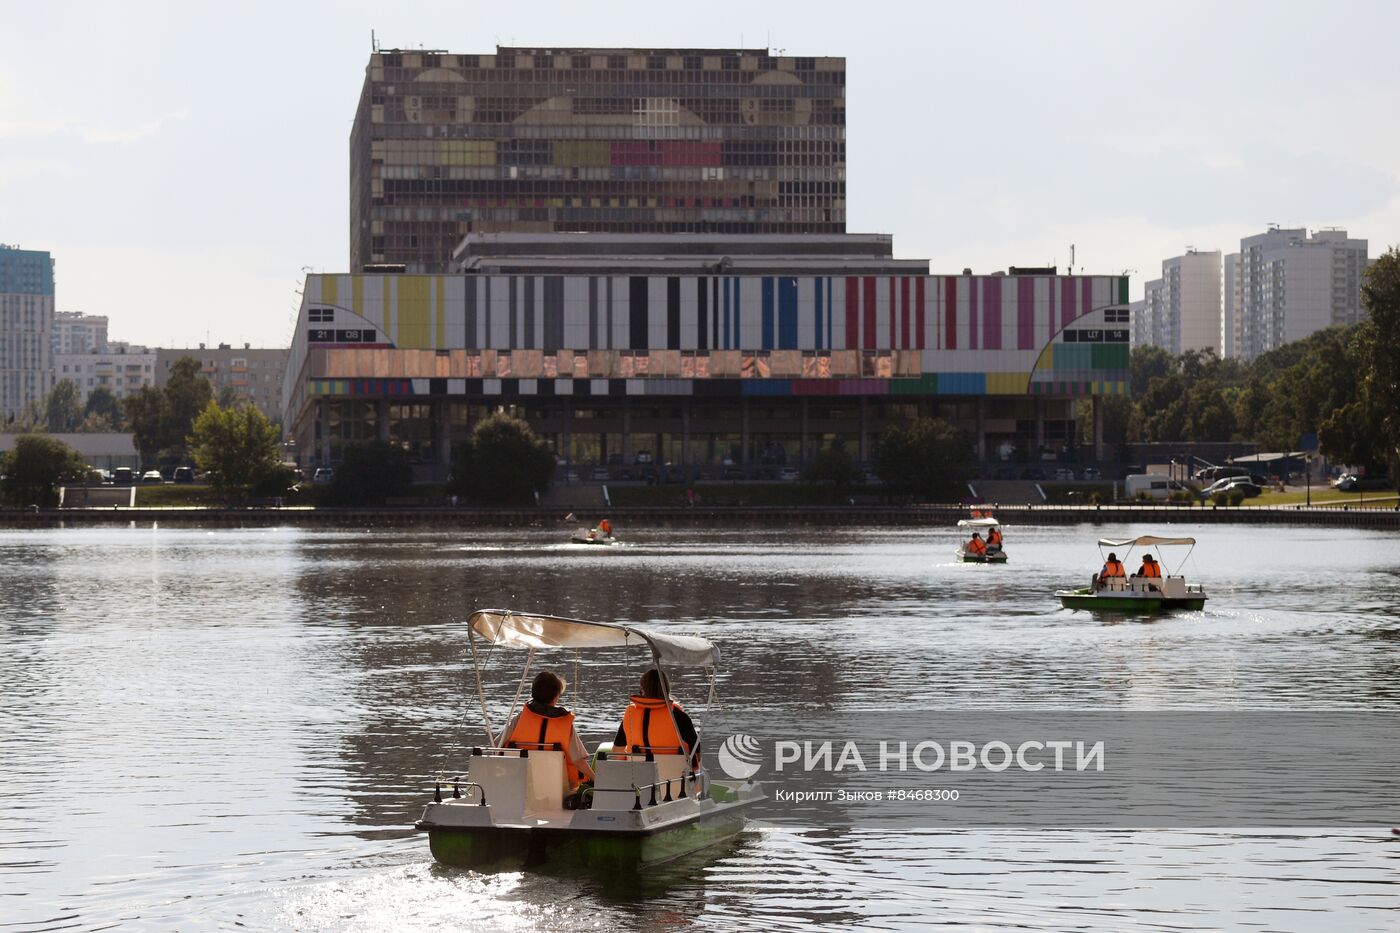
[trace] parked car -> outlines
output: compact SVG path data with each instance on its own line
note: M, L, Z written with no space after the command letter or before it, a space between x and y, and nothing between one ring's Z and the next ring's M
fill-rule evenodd
M609 474L607 469L603 467L596 467L590 472L591 480L596 481L601 481L606 482L609 478Z
M1364 477L1353 474L1344 477L1338 483L1336 487L1339 491L1356 491L1377 490L1390 488L1392 484L1389 478L1384 476L1372 477Z
M1236 489L1242 490L1246 498L1257 497L1262 492L1263 486L1253 482L1245 477L1229 476L1220 479L1201 490L1198 494L1202 499L1209 499L1222 492L1227 494Z
M1080 478L1086 480L1097 480L1101 479L1101 473L1096 467L1086 467L1081 473Z
M1075 480L1073 469L1061 467L1055 470L1054 476L1056 480L1063 481Z
M195 478L193 467L183 466L175 469L173 475L173 482L178 483L193 483Z
M647 465L653 463L653 454L648 450L639 450L634 457L634 464L639 465Z
M136 480L136 476L132 468L128 467L117 467L112 472L112 481L113 485L133 485Z
M165 481L159 470L149 470L142 474L141 481L144 484L161 484Z
M332 467L323 467L317 467L313 475L313 484L320 485L327 485L334 481L334 471Z
M800 471L792 467L787 467L780 470L778 474L778 480L785 482L792 482L800 479Z

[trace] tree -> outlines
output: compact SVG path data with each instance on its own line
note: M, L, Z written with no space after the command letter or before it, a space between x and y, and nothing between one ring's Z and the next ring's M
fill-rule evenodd
M63 482L78 481L86 477L87 468L81 456L70 447L55 439L41 434L24 434L16 437L14 450L0 456L0 492L9 503L18 506L37 505L49 508L57 504L58 499L55 486Z
M169 422L169 406L164 392L152 386L144 386L125 399L123 405L125 416L133 434L133 442L140 454L143 462L154 462L158 457L160 450L166 446L166 426Z
M902 498L913 496L927 501L961 499L961 492L970 472L971 452L968 444L948 422L937 418L918 418L907 425L885 431L875 449L874 469L891 496Z
M123 407L144 463L153 463L168 453L182 460L186 454L186 438L191 432L194 420L206 409L213 396L212 388L208 380L201 375L199 361L183 356L172 364L168 381L164 389L145 386L124 401Z
M330 505L353 506L382 505L387 498L405 495L411 490L413 479L412 468L408 453L402 446L386 441L373 440L347 444L342 449L342 461L336 466L332 482L323 495L323 501Z
M109 430L120 430L123 426L122 405L106 386L99 386L89 391L84 411L85 416L98 416L106 418L106 424L110 425Z
M803 473L803 481L810 483L830 483L840 488L847 487L855 481L858 472L845 448L838 443L824 449L809 463Z
M83 414L80 402L80 392L77 385L70 379L62 379L57 382L46 396L44 404L46 426L49 433L70 433L76 430L82 420Z
M220 492L245 494L249 488L260 483L278 467L280 458L280 433L254 405L244 405L226 409L211 401L194 421L188 445L198 467L208 472L211 485Z
M1400 466L1400 336L1400 267L1400 248L1392 247L1369 267L1363 279L1361 297L1368 314L1367 320L1360 326L1356 347L1361 373L1361 391L1376 418L1377 438L1393 471ZM1395 471L1391 477L1400 478Z
M545 490L552 479L555 465L554 455L544 442L536 439L526 422L504 413L496 413L481 420L474 427L471 438L454 446L452 468L448 491L487 504L515 505L532 503L535 492Z

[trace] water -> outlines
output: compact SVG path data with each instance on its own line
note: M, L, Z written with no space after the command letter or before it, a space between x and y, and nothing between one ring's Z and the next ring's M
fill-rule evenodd
M1371 832L856 831L759 827L726 846L657 870L641 880L477 873L437 867L411 826L427 796L423 785L475 732L462 621L472 606L504 606L584 617L653 622L712 637L725 653L719 691L729 710L750 708L770 722L790 721L813 709L858 710L912 702L935 708L1400 708L1400 534L1322 529L1173 526L1202 540L1185 569L1213 594L1207 612L1133 621L1060 611L1048 593L1086 580L1100 559L1093 538L1148 528L1008 528L1009 566L998 569L953 563L953 531L624 532L628 547L590 550L560 544L569 529L488 532L106 529L0 533L0 930L266 930L622 929L960 926L980 930L1395 929L1397 845L1382 826ZM586 738L610 735L635 670L571 658L561 663Z

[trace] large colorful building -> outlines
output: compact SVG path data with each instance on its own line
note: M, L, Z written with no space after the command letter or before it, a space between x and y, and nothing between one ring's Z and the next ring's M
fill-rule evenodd
M407 272L447 272L454 247L470 232L751 233L836 233L845 232L845 59L787 56L751 49L496 48L493 55L414 50L379 50L370 56L350 141L350 269L358 273L378 264L401 264Z
M357 274L308 276L284 389L284 425L304 464L334 464L347 442L381 437L407 446L428 476L444 476L452 447L482 415L502 407L519 413L572 464L668 463L691 470L801 463L833 443L865 461L883 428L918 414L941 415L965 429L981 458L1061 452L1074 442L1075 401L1126 391L1129 338L1126 277L1065 276L1046 269L990 275L929 275L927 261L896 260L886 236L554 236L471 236L456 250L456 274Z

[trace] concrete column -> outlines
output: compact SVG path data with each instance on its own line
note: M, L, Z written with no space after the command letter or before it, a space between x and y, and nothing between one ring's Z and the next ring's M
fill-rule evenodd
M741 454L740 463L746 467L750 461L749 441L750 433L750 399L746 396L741 396L740 402L741 410Z
M450 473L453 440L449 401L443 399L439 399L432 402L432 409L437 427L437 459L440 469L440 479L445 481Z
M808 463L809 415L809 400L805 395L799 398L800 414L800 442L799 465L804 466Z
M325 465L330 463L331 452L330 437L330 401L323 397L318 401L318 412L317 416L320 426L320 464Z
M690 399L684 397L681 401L681 448L680 465L684 471L688 471L690 460L689 451L690 429L690 416L691 412Z
M563 396L562 423L562 455L566 457L572 467L572 436L574 404L572 396Z
M1100 396L1092 396L1093 420L1093 436L1092 440L1094 461L1102 461L1104 457L1103 450L1103 411Z
M629 464L631 459L630 436L630 397L624 394L622 409L622 436L621 440L622 448L621 453L624 466Z
M378 440L386 442L390 440L389 415L389 400L380 398L376 402L376 427Z
M985 462L987 458L986 429L986 396L978 396L975 404L976 412L976 447L977 457L980 462Z
M858 461L865 462L869 460L868 440L868 399L862 395L859 400L858 435Z
M1045 400L1040 397L1032 397L1035 446L1035 460L1040 460L1042 449L1045 445Z

